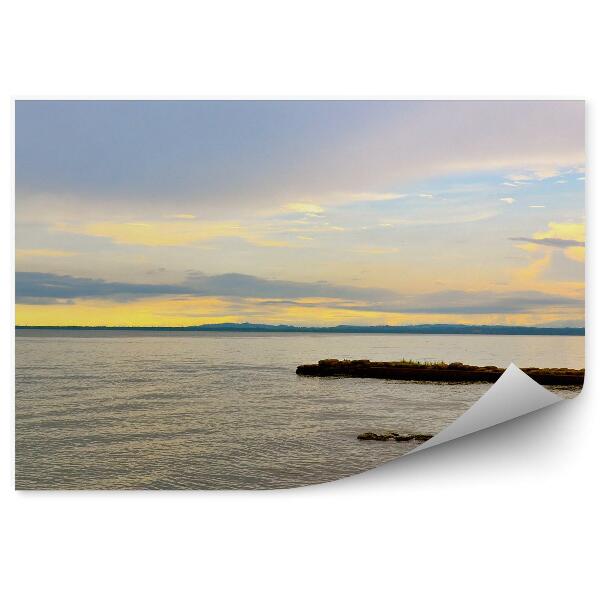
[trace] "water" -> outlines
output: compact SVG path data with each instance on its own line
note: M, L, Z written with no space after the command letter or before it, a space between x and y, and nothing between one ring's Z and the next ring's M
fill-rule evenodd
M371 429L435 434L461 414L491 386L487 384L439 384L359 379L296 377L295 366L327 357L381 360L411 359L505 366L512 360L519 366L583 368L584 364L584 337L540 336L312 334L30 331L20 330L16 342L16 484L19 489L245 489L291 487L333 480L375 467L410 450L415 443L357 441L357 434ZM574 397L578 390L552 388L565 397Z

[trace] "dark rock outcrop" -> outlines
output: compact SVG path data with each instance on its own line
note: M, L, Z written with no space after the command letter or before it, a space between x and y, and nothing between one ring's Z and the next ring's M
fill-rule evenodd
M372 432L366 432L357 436L357 439L362 440L385 441L392 440L390 439L395 439L396 435L394 432L385 433L383 434L379 434Z
M344 377L354 377L439 382L456 382L460 383L475 382L495 383L505 370L494 366L481 367L455 362L449 364L441 363L432 364L409 361L387 362L372 362L366 359L358 360L348 360L324 359L315 364L301 365L296 368L297 375L327 377L333 376ZM524 368L524 372L537 382L544 385L566 385L583 386L585 370L568 369Z
M403 434L396 432L388 432L380 434L373 432L368 432L357 435L357 439L360 440L385 441L394 440L397 442L418 441L424 442L434 436L431 435L423 434Z

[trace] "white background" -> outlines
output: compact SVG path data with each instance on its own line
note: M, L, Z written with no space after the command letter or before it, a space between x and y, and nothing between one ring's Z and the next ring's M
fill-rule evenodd
M72 598L303 597L598 598L599 485L600 404L598 376L591 366L598 364L597 319L591 307L599 288L589 269L598 262L598 212L593 202L598 132L598 19L591 2L490 2L271 1L201 2L22 0L4 3L0 17L2 228L2 356L1 567L0 589L6 598ZM13 307L12 98L17 97L67 97L206 97L575 98L588 100L588 311L587 382L583 396L465 439L396 461L378 470L331 484L281 492L17 493L13 491Z

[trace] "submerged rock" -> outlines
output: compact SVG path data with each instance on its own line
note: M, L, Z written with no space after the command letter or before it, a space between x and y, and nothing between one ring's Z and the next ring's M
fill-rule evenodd
M373 432L365 432L357 436L358 440L386 441L391 440L395 440L396 442L419 441L427 441L434 436L427 434L403 434L396 432L377 433Z
M386 441L397 438L395 437L399 434L394 433L396 432L391 432L382 434L378 434L373 432L367 432L358 435L356 439L363 440Z

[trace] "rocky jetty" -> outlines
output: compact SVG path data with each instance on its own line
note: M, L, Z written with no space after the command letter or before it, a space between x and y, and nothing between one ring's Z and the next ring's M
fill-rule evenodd
M297 367L296 374L304 376L373 378L437 382L454 382L458 383L479 382L495 383L505 370L495 366L479 367L458 362L448 363L421 363L413 361L381 362L372 362L368 360L348 360L324 359L315 364L301 365ZM541 368L524 368L523 371L538 383L544 385L556 385L583 386L585 370L558 368L551 369Z
M397 442L418 441L423 442L432 438L432 435L422 434L404 434L396 432L388 432L380 434L372 432L368 432L357 435L357 439L360 440L385 441L394 440Z

